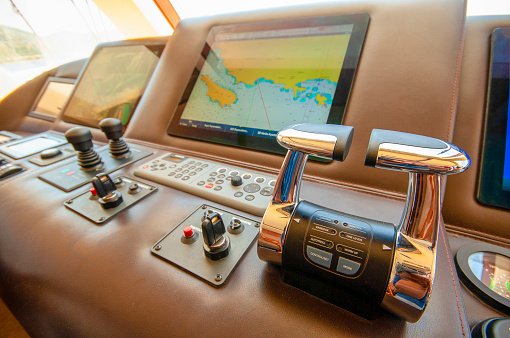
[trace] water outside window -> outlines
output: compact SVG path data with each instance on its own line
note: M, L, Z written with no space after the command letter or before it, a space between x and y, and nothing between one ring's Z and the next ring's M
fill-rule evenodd
M138 36L122 30L108 18L93 0L0 0L0 99L20 85L41 73L64 63L88 57L98 43L132 38L143 37L143 33ZM152 35L169 35L173 33L171 28L152 1L130 0L131 4L153 25Z

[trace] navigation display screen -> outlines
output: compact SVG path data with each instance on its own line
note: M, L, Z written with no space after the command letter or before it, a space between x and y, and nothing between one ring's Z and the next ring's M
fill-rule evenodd
M74 87L74 79L51 77L49 77L30 111L29 115L52 121L60 114Z
M496 28L492 34L491 47L491 60L487 106L485 120L485 126L482 159L477 199L484 204L510 209L510 110L509 106L510 86L510 28Z
M280 152L281 147L276 144L276 133L288 125L299 123L341 123L368 23L368 14L351 15L222 26L216 26L211 29L191 80L183 97L169 128L169 134L200 139L255 149Z
M164 44L146 44L134 41L127 41L120 43L99 45L93 53L79 79L75 89L65 108L63 116L64 121L93 127L97 127L102 119L110 117L117 118L122 121L123 125L127 125L146 87L159 60L161 54L164 48Z

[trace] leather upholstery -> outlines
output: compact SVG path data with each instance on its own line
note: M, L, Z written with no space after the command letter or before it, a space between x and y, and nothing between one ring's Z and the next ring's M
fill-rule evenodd
M84 187L67 194L36 178L48 168L34 170L0 185L0 194L5 197L0 205L0 213L4 215L0 227L0 295L31 336L194 336L198 335L223 336L240 332L249 336L317 336L387 336L445 335L453 337L466 335L467 323L455 293L457 281L450 268L446 246L440 234L436 281L429 307L418 324L408 324L381 309L377 312L374 320L368 321L283 283L281 269L258 260L255 245L251 247L223 288L215 289L178 268L151 255L150 247L202 203L203 199L163 186L155 193L100 227L64 207L62 203L68 198L88 189ZM302 188L302 198L342 211L395 223L400 219L404 201L375 196L367 192L344 189L338 186L305 181ZM127 167L119 172L132 176L133 167ZM254 217L240 212L242 216Z
M488 16L486 17L469 17L464 56L457 116L455 127L453 142L468 152L473 163L472 168L463 174L448 178L444 206L445 223L469 229L471 234L484 236L491 235L495 239L510 244L509 211L480 204L476 199L476 195L482 147L485 110L487 91L490 45L490 36L495 27L510 26L510 16Z

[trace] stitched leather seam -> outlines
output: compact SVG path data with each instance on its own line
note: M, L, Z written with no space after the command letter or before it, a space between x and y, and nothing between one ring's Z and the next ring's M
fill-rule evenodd
M448 128L447 139L450 143L450 135L452 128L453 117L455 109L456 95L457 84L460 70L461 68L461 56L463 49L463 43L465 36L465 30L466 10L467 0L465 0L463 6L463 15L461 27L461 31L458 48L456 62L454 80L452 88L452 96L450 110L450 116Z
M457 289L455 282L453 270L448 249L443 231L441 231L441 233L446 252L447 257L450 270L452 279L452 285L453 283L455 293L458 310L462 331L463 336L466 337L466 336L463 319L462 316L461 308Z
M470 233L476 234L482 237L487 236L493 237L500 240L504 243L508 241L508 238L507 238L500 236L487 233L472 229L466 229L470 232L461 234L465 237L469 237ZM453 230L458 231L464 230L465 228L451 224L445 224L445 226L451 227L453 232ZM492 238L488 238L489 241Z

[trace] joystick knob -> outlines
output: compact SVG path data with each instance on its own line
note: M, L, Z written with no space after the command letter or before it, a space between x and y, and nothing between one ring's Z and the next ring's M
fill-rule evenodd
M228 237L224 235L226 231L223 221L219 213L213 212L203 216L202 225L202 231L204 242L204 252L206 256L212 260L218 260L228 256L230 249L230 241Z
M89 170L94 169L103 163L100 157L93 148L92 137L92 133L86 128L80 127L76 127L68 130L65 134L67 141L72 144L73 148L78 152L78 162L80 166L83 170Z
M231 180L231 185L234 186L241 186L243 183L242 177L240 176L233 176Z
M130 156L130 151L129 146L122 140L123 130L123 126L121 121L115 118L107 118L102 120L99 124L99 126L109 140L110 155L115 158Z
M122 203L123 201L122 195L116 190L116 186L113 180L106 174L102 173L95 176L92 180L92 184L96 192L99 197L99 202L104 209L108 209L116 207Z

